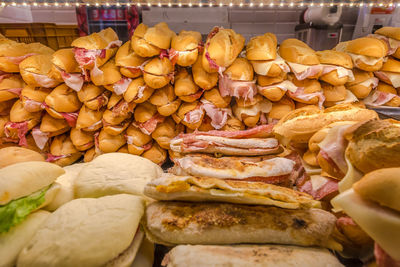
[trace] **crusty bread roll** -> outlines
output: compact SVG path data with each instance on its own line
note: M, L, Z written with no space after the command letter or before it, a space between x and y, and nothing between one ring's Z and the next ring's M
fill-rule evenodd
M70 132L70 138L73 144L79 152L80 151L85 151L89 149L94 146L94 137L93 133L84 131L76 128L72 128Z
M52 56L48 54L38 55L31 56L22 61L19 66L21 75L25 82L30 85L38 87L42 87L51 88L57 86L60 82L55 79L51 78L51 70L52 66L51 59L52 61Z
M26 85L22 90L21 93L20 98L25 109L30 112L37 112L42 110L43 108L41 104L45 101L46 96L53 90L49 88L39 87L35 87L30 85Z
M353 60L354 66L362 70L367 71L375 71L380 70L382 66L384 61L383 57L387 55L388 50L388 46L385 42L375 38L367 37L364 37L348 41L345 47L345 52L350 53Z
M236 58L232 63L224 72L224 75L227 75L231 80L242 81L252 81L254 78L254 71L252 66L248 60L244 58Z
M116 66L120 67L120 71L122 75L131 78L135 78L141 76L142 74L140 67L141 65L145 63L146 59L142 57L135 53L131 47L131 41L127 41L129 42L124 43L118 50L115 57L115 62Z
M89 35L80 37L74 40L70 45L75 48L75 57L78 63L83 65L79 66L88 70L92 70L95 66L99 67L106 63L108 60L114 56L122 42L118 40L117 34L112 28L108 27L109 28L104 29L99 32L96 32ZM84 60L78 61L77 54L83 51L87 51L88 50L94 50L95 52L100 51L99 55L96 55L95 58L88 63ZM102 51L104 48L104 55L100 55L103 53Z
M218 108L226 108L230 106L231 101L232 97L228 96L222 97L218 89L217 88L213 88L213 89L206 91L205 92L202 98L210 102Z
M106 63L102 66L101 65L100 69L103 73L100 75L93 75L93 71L92 70L91 81L97 86L101 86L101 85L105 86L107 85L107 89L111 90L112 86L108 86L113 84L119 81L122 77L118 67L115 65L115 61L116 60L112 59Z
M45 133L50 137L56 136L64 133L68 131L69 131L70 127L65 119L56 119L48 114L47 112L42 118L42 119L39 130L43 133Z
M354 81L350 81L345 84L346 88L352 92L358 99L362 99L366 98L377 84L377 80L374 76L372 72L368 72L357 69L353 69L354 77Z
M400 193L400 185L398 177L399 168L383 168L367 173L360 181L356 182L353 186L354 191L358 194L363 198L380 204L381 205L400 212L400 204L398 200L398 197Z
M79 100L76 92L70 88L65 84L61 84L52 90L52 92L45 97L46 110L50 115L57 119L61 119L65 118L58 112L63 112L68 113L77 111L81 108L82 104Z
M25 84L21 77L16 75L12 75L8 76L9 75L6 76L0 80L0 102L4 102L13 99L17 99L19 96L21 91L25 86Z
M352 165L362 172L367 173L379 169L384 168L399 167L399 163L398 159L400 155L400 151L398 139L400 128L396 125L387 120L383 121L379 120L370 120L360 125L349 137L349 143L346 150L346 155Z
M321 64L329 65L326 67L330 68L329 66L335 66L343 68L341 69L334 69L327 73L320 76L319 79L323 81L331 84L335 86L343 85L347 82L352 78L351 71L353 68L353 63L351 57L347 54L343 52L332 50L325 50L323 51L317 51L316 53L318 57Z
M193 65L196 61L199 55L199 51L198 47L201 42L202 38L200 32L182 30L178 35L173 37L171 43L171 48L177 52L176 59L174 59L178 65L183 66L189 66Z
M6 147L1 149L0 150L0 168L1 168L17 163L21 162L34 161L44 161L44 157L42 155L35 151L26 148L20 147Z
M153 143L152 147L144 152L141 156L149 160L150 160L154 163L161 166L166 160L167 158L167 151L159 146L158 143Z
M279 51L280 56L287 61L294 63L305 65L316 65L320 64L318 57L313 49L311 49L308 45L301 41L297 39L286 39L280 44Z
M176 113L172 115L173 118L177 124L181 123L189 128L194 130L198 128L201 124L205 115L203 110L200 107L201 105L199 101L195 101L189 103L185 102L181 104L181 105Z
M35 54L46 54L50 55L54 53L54 50L40 43L31 43L27 44L23 43L19 43L10 39L2 38L0 44L0 71L8 73L16 73L20 72L19 65L21 61Z
M341 121L359 121L359 122L377 118L379 117L375 111L366 109L350 104L341 104L326 109L323 111L315 106L306 106L292 111L282 118L274 128L274 133L281 138L284 143L292 141L296 143L307 143L313 134L324 127L334 122Z
M137 127L131 124L127 129L126 133L127 145L127 149L130 154L137 155L141 155L148 147L151 143L152 139L150 135L145 134Z
M299 80L293 75L289 75L289 79L295 86L299 87L304 88L303 92L304 93L300 95L297 95L293 93L289 92L289 96L294 100L305 104L316 104L320 101L320 97L316 96L311 97L310 99L306 98L306 99L302 97L303 94L310 94L317 93L322 91L321 85L319 81L314 79L309 79Z
M124 92L123 96L126 102L130 103L132 101L136 103L142 103L148 100L152 95L155 89L151 87L146 85L144 80L143 77L139 77L135 79L129 84L128 89Z
M194 83L192 75L186 69L182 68L178 72L175 78L174 89L175 95L179 97L182 101L189 102L193 102L200 98L202 94L203 90L202 91L196 83Z
M253 246L248 245L232 246L197 245L178 245L171 250L165 257L162 264L167 267L186 267L184 266L199 267L205 266L212 267L226 266L245 267L250 266L254 267L303 266L315 267L328 265L334 267L341 267L343 266L335 256L326 249L318 248L308 248L296 246L269 245Z
M160 115L165 116L169 116L176 112L179 107L181 103L181 99L176 97L173 86L169 84L164 87L157 90L153 93L149 100L149 102L157 107L157 110Z
M378 34L395 40L400 40L400 36L399 32L398 27L383 27L375 31L375 34ZM393 52L392 56L398 59L400 59L400 49L398 48ZM389 40L390 43L390 39Z
M161 148L166 149L170 149L170 141L181 132L185 131L184 130L184 126L182 124L176 125L173 119L169 117L164 121L164 122L160 123L154 131L151 136L159 145Z
M52 141L50 147L50 156L48 156L47 160L58 165L62 167L70 165L78 160L82 155L82 153L76 149L71 140L68 134L64 134L55 137Z
M206 41L204 52L202 56L202 63L203 67L206 71L210 73L214 73L218 72L220 68L225 68L231 65L236 58L242 50L244 46L245 40L242 35L237 33L231 29L226 29L215 27L210 32Z
M85 197L97 197L118 194L130 194L142 196L144 187L149 181L159 176L162 172L161 168L147 159L137 156L124 153L108 153L97 157L91 162L83 167L75 181L75 195L80 198Z
M72 49L73 48L67 48L63 49L60 49L53 53L51 63L52 61L51 72L50 76L55 79L62 82L64 81L62 76L62 72L69 73L79 73L82 71L79 67L79 65L75 59L75 54Z
M393 98L384 104L386 106L399 107L400 105L400 98L397 94L397 89L392 86L388 84L381 82L379 82L377 88L376 87L377 91L378 91L395 95Z
M276 54L277 41L276 36L272 33L265 33L264 35L258 36L251 38L246 47L246 58L249 60L274 60L276 57L277 52Z
M287 79L287 75L285 72L281 72L281 74L275 77L271 77L267 76L257 75L257 78L258 92L262 95L268 99L272 101L280 101L284 95L287 92L278 86L274 86L272 85L281 83Z
M107 90L100 86L95 86L94 84L90 83L85 83L82 88L77 94L78 97L81 102L88 108L96 111L101 109L102 107L107 106L109 97L111 96L111 92Z
M280 101L276 102L273 102L272 105L270 112L268 114L268 119L279 120L289 113L295 109L295 105L293 101L293 100L288 97L283 97Z
M104 113L104 109L99 110L95 110L89 109L85 104L80 110L78 116L75 127L80 130L84 130L86 131L93 132L99 129L103 126L102 122L102 118Z
M144 69L143 78L147 85L151 87L156 89L161 88L168 84L172 78L174 68L170 60L165 57L161 59L158 57L154 57L150 62L145 65Z
M99 148L102 152L107 153L115 152L124 145L126 144L126 139L123 134L113 135L107 133L103 128L100 132L99 137L98 135Z
M321 85L325 99L326 102L338 102L343 100L346 98L347 92L345 86L342 85L338 86L334 86L328 83L326 83L322 82Z
M201 88L205 90L208 90L216 86L218 82L218 73L209 73L203 68L202 63L202 56L199 56L197 60L192 67L192 71L194 82Z

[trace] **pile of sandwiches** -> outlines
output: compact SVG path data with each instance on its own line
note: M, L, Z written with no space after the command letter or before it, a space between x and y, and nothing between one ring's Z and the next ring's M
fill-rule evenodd
M143 156L160 165L175 154L169 143L172 139L182 133L217 130L237 132L259 126L275 124L292 111L306 106L321 109L336 107L344 110L350 105L379 107L384 106L399 107L400 99L397 90L400 86L400 28L385 27L378 30L373 35L338 44L333 50L315 51L306 44L296 39L286 39L278 46L276 35L269 33L254 37L245 45L245 38L233 30L214 27L204 41L200 33L193 31L181 31L178 35L162 22L152 27L142 24L138 25L130 41L123 44L111 28L73 40L71 47L56 51L39 44L24 44L0 37L0 146L24 146L42 153L48 160L62 166L70 165L82 158L87 162L104 153L120 152Z

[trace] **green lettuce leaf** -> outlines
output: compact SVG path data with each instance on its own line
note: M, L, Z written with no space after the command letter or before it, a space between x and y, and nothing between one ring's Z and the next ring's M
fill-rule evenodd
M49 186L28 196L17 199L12 201L7 204L0 207L0 234L8 231L12 227L22 222L29 214L40 206L45 200L45 195L50 186Z

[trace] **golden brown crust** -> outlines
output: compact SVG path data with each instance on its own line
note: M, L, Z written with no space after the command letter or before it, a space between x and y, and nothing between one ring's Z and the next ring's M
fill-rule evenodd
M366 174L360 181L356 182L353 186L354 191L358 194L363 198L373 201L383 206L388 207L397 211L400 211L400 203L399 199L400 193L400 180L398 177L400 169L398 168L386 168L384 169L380 169Z
M264 35L258 36L251 38L246 47L246 56L248 60L274 60L276 57L277 40L275 35L272 33L265 33Z
M238 56L242 50L245 43L245 39L242 35L237 33L231 29L224 29L215 27L212 31L218 29L218 32L206 41L205 50L202 56L202 63L203 67L206 71L210 73L215 73L219 70L210 67L210 64L206 56L207 55L220 67L229 67Z
M341 85L342 86L334 86L330 84L326 83L323 83L321 84L325 98L325 101L332 102L336 102L344 100L346 98L347 92L345 86Z
M346 151L346 155L350 161L356 168L364 173L383 168L398 167L399 165L400 151L400 128L388 121L372 120L360 125L354 132L350 138L350 141Z
M141 156L150 160L156 164L160 165L164 163L167 157L167 151L160 147L157 143L153 143L153 145L150 149L145 151Z
M192 67L192 72L194 80L195 83L201 88L205 90L208 90L216 86L218 82L218 73L209 73L203 68L202 63L202 56L199 56L197 60Z
M46 104L57 112L68 112L66 113L78 111L82 104L79 100L77 93L72 89L70 88L65 84L62 84L57 87L53 89L51 93L46 96L45 101Z
M62 134L64 135L59 135L54 138L50 146L50 153L55 156L62 156L66 155L66 157L54 161L52 162L56 164L63 167L71 164L78 160L82 155L82 153L77 150L73 144L68 134Z
M140 104L136 107L134 114L135 121L140 122L138 123L143 123L147 121L153 117L157 112L156 106L153 105L149 102L145 102Z
M381 67L380 71L384 71L398 73L400 72L400 61L394 59L390 57L383 63L382 69Z
M60 49L53 53L51 62L57 67L67 72L68 73L80 73L81 71L78 64L75 59L75 55L71 48L68 48L64 49Z
M213 89L206 91L203 96L204 99L212 103L218 108L225 108L229 106L231 102L232 97L228 96L222 97L218 89L217 88L213 88Z
M70 133L70 137L73 144L79 151L85 151L89 149L94 146L94 135L91 133L80 130L76 128L72 128Z
M377 87L377 90L383 92L392 94L397 95L391 99L391 100L384 104L385 106L398 107L400 106L400 98L397 94L397 93L396 89L392 86L388 84L381 82L380 81Z
M107 153L115 152L124 145L126 144L126 138L122 135L124 134L115 135L111 135L106 132L102 130L99 135L99 148L102 152Z
M361 37L363 38L359 38L349 41L346 48L346 52L361 55L378 58L381 58L386 56L388 51L388 48L386 43L378 39L369 37Z
M383 27L375 31L375 34L378 34L392 38L396 40L400 40L400 32L398 27Z
M44 132L45 133L50 133L49 137L50 137L62 134L66 132L70 129L70 127L66 121L67 120L61 119L56 119L46 113L42 118L42 120L40 126L40 131Z
M353 63L351 57L347 54L343 52L332 50L325 50L323 51L317 51L316 54L318 57L321 64L335 65L343 67L348 69L352 69L353 67Z
M316 65L320 64L319 60L314 50L309 47L308 45L301 41L296 39L286 39L280 44L279 51L280 56L287 61L299 64L308 65Z
M283 97L280 101L273 103L272 102L272 107L269 113L268 114L268 118L273 119L278 119L278 120L282 118L290 112L294 110L295 109L295 105L293 101L293 100L288 97Z
M227 75L230 79L234 80L245 81L252 81L254 78L254 71L252 66L248 60L244 58L236 58L233 63L225 70L224 75Z

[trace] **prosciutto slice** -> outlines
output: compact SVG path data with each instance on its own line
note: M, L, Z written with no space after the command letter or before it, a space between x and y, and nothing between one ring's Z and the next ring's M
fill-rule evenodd
M344 68L344 67L337 66L331 65L322 65L323 69L321 76L322 75L327 74L333 71L336 71L339 78L348 77L349 77L349 81L354 81L355 79L352 70Z
M23 88L11 88L7 89L1 89L0 91L6 91L11 93L17 96L20 96L21 94L21 92Z
M376 90L366 98L364 99L364 103L369 105L380 106L381 106L392 100L393 98L397 96L397 95L380 91Z
M120 95L124 94L132 81L132 79L124 77L117 82L113 85L113 89L115 94Z
M292 71L295 75L297 80L303 80L307 78L312 77L323 71L324 67L321 65L311 65L311 66L294 63L288 62L289 65Z
M212 103L202 98L201 103L202 101L202 106L207 115L211 118L211 125L217 130L223 128L226 123L228 119L228 116L232 116L232 114L231 109L227 108L218 108Z
M202 105L198 105L195 109L191 111L186 113L183 120L184 121L188 123L193 124L199 122L202 118L204 113L204 109L203 109Z
M34 78L37 83L42 87L48 88L55 87L58 83L56 80L49 77L47 75L31 73L30 71L30 73Z
M81 89L84 83L84 77L82 74L76 73L68 73L64 71L61 71L61 75L66 85L77 92L79 92Z
M301 186L298 186L298 190L302 192L310 194L314 199L318 200L322 200L338 191L338 180L334 180L334 179L317 175L315 176L310 177L312 178L306 180Z
M337 178L342 178L347 171L348 167L345 158L345 150L347 146L348 142L345 138L344 135L348 129L353 125L351 124L349 125L342 125L331 128L329 132L322 142L319 143L320 151L321 155L329 162L334 162L333 166L340 176Z
M293 98L297 98L306 101L310 101L312 98L317 97L319 101L318 102L319 108L321 109L323 108L323 104L325 100L325 96L324 96L322 91L311 93L308 94L304 93L305 88L303 87L298 87L296 91L293 93L294 92L289 92L289 96Z
M376 71L378 72L374 72L375 76L382 80L386 82L390 82L393 86L393 87L397 88L400 87L400 74L398 73L392 73L381 71Z
M138 127L143 133L147 135L151 135L154 131L159 123L163 122L165 119L165 117L160 115L161 114L155 114L152 118L147 121L143 123L137 123L137 121L134 125Z
M54 162L60 159L66 158L71 156L71 154L61 155L54 155L50 153L47 154L46 162Z
M37 147L41 150L43 150L45 146L49 139L49 134L47 133L42 132L40 129L40 127L34 127L32 131L32 135Z
M29 53L27 54L22 56L14 57L5 57L7 61L16 65L19 65L22 61L31 56L36 55L36 53Z
M233 96L239 98L249 99L252 100L257 93L256 80L250 81L242 81L232 80L226 75L222 75L219 79L219 91L222 97L229 96Z
M123 99L121 99L118 103L118 104L113 107L112 111L115 116L126 116L130 113L133 112L134 106L135 108L135 103L131 102L132 103L129 103Z
M12 133L11 135L10 129L16 129L19 140L18 144L21 146L27 146L27 144L26 135L29 130L28 127L28 122L26 121L22 122L7 122L4 127L6 137L11 138L13 138Z
M8 73L1 73L0 76L0 84L3 80L4 79L8 78L12 76L12 74Z
M93 50L89 50L84 48L73 48L73 51L75 55L75 58L81 69L83 75L87 75L87 73L85 69L86 66L93 64L93 68L91 71L91 75L94 76L99 76L103 74L103 72L98 68L97 63L97 57L101 58L105 58L106 54L106 49Z

